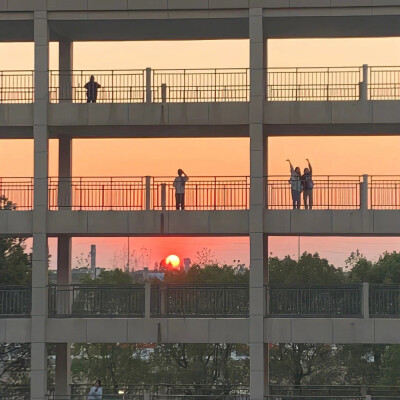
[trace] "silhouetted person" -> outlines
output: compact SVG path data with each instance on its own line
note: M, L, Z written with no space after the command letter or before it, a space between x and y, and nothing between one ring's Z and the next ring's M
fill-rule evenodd
M301 201L302 182L301 181L301 172L299 167L294 168L290 160L285 160L289 162L291 175L289 182L291 185L291 192L293 204L293 209L300 209Z
M96 103L98 91L99 88L101 88L101 85L97 83L94 79L94 78L93 74L90 78L90 81L85 84L85 86L84 86L87 91L87 103Z
M313 188L314 184L312 178L312 167L308 159L306 159L308 163L308 168L304 168L304 173L301 177L301 181L303 186L304 193L303 191L303 197L305 209L309 209L311 210L313 206Z
M103 391L101 385L101 380L97 380L95 383L95 385L90 389L88 397L88 400L101 400L102 398Z
M178 169L178 175L175 179L173 185L175 189L176 205L176 210L184 210L185 208L185 187L186 183L189 179L190 178L186 175L182 169Z

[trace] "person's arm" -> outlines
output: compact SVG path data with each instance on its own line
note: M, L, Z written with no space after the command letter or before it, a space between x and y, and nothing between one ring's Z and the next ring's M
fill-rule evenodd
M101 86L98 82L97 84L97 88L101 88Z
M185 182L189 180L189 178L185 172L183 170L182 172L184 176L184 180Z
M290 167L290 171L293 172L294 170L294 168L290 160L288 159L285 161L289 162Z
M309 160L310 159L306 159L307 163L308 161L308 165L310 172L311 176L312 174L312 167Z
M88 84L87 82L84 86L85 89L88 89Z

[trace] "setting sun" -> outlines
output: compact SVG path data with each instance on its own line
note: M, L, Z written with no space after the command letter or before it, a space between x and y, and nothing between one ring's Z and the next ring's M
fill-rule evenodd
M171 265L174 268L178 268L180 265L180 260L178 256L174 255L169 255L166 259L166 264L167 266Z

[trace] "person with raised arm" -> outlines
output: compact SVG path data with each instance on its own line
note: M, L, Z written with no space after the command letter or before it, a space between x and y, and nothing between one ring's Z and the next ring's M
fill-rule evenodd
M302 182L301 181L301 172L299 167L294 168L290 160L288 159L285 161L289 162L291 176L289 182L291 186L291 192L293 205L293 209L300 209L301 201Z
M308 158L306 160L308 164L308 168L304 168L304 173L301 177L301 181L303 186L303 197L305 209L307 209L312 210L313 204L313 191L314 183L312 179L312 167Z
M176 210L184 210L185 208L185 187L186 183L189 179L189 178L182 169L178 169L178 175L175 179L173 185L175 189L176 206Z

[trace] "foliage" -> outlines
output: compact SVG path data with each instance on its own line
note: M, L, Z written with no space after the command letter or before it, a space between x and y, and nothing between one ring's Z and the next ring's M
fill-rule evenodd
M345 275L341 269L336 269L333 265L329 264L328 260L320 257L318 253L312 254L305 252L301 256L299 261L295 261L288 256L282 259L275 257L269 258L269 275L270 283L303 284L339 284L344 283Z
M31 255L25 252L25 238L2 238L0 240L0 283L3 285L30 285L32 269ZM30 345L26 343L22 344L14 343L0 343L0 387L6 382L12 386L28 383L28 372L30 368ZM4 196L0 196L0 210L14 210L16 206Z
M249 279L249 269L245 270L243 274L236 268L226 265L220 266L216 264L203 266L197 265L193 265L187 272L183 271L168 270L165 274L164 281L166 283L187 283L191 284L196 283L247 283Z
M114 270L102 271L98 277L93 280L90 275L86 275L81 279L81 283L90 284L100 284L98 285L107 284L111 284L120 285L129 284L133 283L133 278L129 274L124 271L120 269L116 269Z

